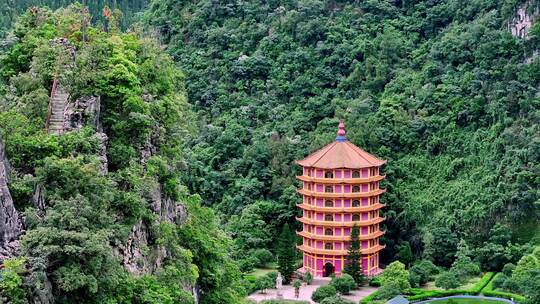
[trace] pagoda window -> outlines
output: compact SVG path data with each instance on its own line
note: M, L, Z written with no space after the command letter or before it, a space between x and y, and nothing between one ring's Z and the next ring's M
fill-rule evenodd
M330 214L326 214L325 217L325 221L333 221L333 216Z
M360 178L360 172L358 171L353 171L352 174L352 178Z
M325 207L334 207L334 205L333 201L329 200L328 200L326 201L325 202Z
M325 192L328 193L333 193L333 187L331 186L326 186L325 188Z
M333 234L333 230L329 228L325 229L325 235L330 236L334 235Z
M353 200L352 203L352 207L359 207L360 205L360 201L358 200Z
M352 217L352 221L359 221L360 219L360 215L358 214L353 214Z
M325 178L334 178L334 175L332 171L326 171L325 174Z
M333 243L325 243L325 250L333 250Z
M352 187L352 192L360 192L360 186L356 186L358 185Z

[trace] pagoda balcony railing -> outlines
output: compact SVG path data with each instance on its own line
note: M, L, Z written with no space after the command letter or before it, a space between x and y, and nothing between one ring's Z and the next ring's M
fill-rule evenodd
M298 189L297 192L303 195L307 196L325 198L359 198L370 197L380 195L387 191L384 189L378 189L366 192L350 192L346 193L340 192L342 193L328 192L320 192L312 191L304 189Z
M310 239L316 240L337 241L350 241L350 235L348 236L325 235L316 234L305 231L300 231L296 233L298 234L297 235ZM368 234L369 235L359 235L359 240L368 240L375 239L382 236L386 232L380 231L376 231L376 232Z
M332 249L323 249L311 247L304 245L298 245L297 248L302 251L313 254L336 255L346 255L348 254L348 250ZM372 254L380 251L385 248L385 246L378 244L374 246L369 248L362 249L360 250L362 255Z
M386 177L383 175L379 175L361 178L325 178L308 176L304 175L299 175L301 176L296 176L297 179L302 181L309 182L313 182L327 184L359 184L366 183L383 180Z
M304 217L300 217L302 218L297 218L297 220L305 224L321 226L330 227L352 227L356 225L360 227L374 225L382 222L386 219L383 217L379 217L372 219L367 220L351 221L335 221L315 220Z
M366 206L350 207L329 207L319 206L302 203L301 204L297 204L298 207L304 210L314 211L327 212L352 212L350 213L359 212L363 212L379 210L385 206L385 204L378 203L371 205Z

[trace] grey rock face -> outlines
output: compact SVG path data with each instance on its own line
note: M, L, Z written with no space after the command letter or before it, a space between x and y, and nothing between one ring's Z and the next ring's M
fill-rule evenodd
M151 274L161 267L164 260L171 254L163 247L155 244L155 238L150 227L146 223L139 221L132 229L126 242L122 244L117 244L116 249L117 253L120 257L125 268L134 275ZM149 185L149 189L142 194L150 203L150 209L159 216L155 224L166 222L174 223L180 225L186 222L187 218L187 211L185 206L168 198L164 197L160 184Z
M8 187L9 165L2 140L0 138L0 261L12 257L18 253L19 243L18 239L23 230L23 225L19 214L16 209Z
M540 8L531 1L528 1L519 6L514 16L508 23L508 27L513 36L521 38L526 39L533 24L537 21L540 14Z

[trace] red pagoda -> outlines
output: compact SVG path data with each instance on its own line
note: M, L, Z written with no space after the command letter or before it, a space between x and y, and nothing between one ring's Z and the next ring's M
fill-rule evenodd
M384 205L380 203L379 199L384 190L379 188L379 183L385 177L380 175L380 167L387 162L370 154L348 141L345 135L344 121L340 121L336 140L302 160L295 162L303 167L303 175L296 177L302 182L303 187L297 191L302 195L302 203L297 206L303 210L303 217L296 219L303 224L303 230L297 234L303 238L303 244L297 247L303 252L303 272L310 272L316 277L326 277L332 274L340 275L344 268L348 250L351 230L354 225L359 226L362 258L362 268L366 276L372 276L380 273L379 262L379 252L385 247L379 244L379 238L385 233L380 230L380 223L385 220L379 216L379 211Z

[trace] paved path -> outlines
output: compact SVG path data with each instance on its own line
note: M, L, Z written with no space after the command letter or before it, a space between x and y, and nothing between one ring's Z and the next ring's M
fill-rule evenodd
M325 285L329 283L329 281L315 281L310 285L303 285L300 289L299 298L295 298L295 294L293 286L288 285L284 285L281 291L284 300L285 299L304 301L308 301L313 304L316 303L311 300L311 295L316 289L322 285ZM349 295L343 297L357 303L362 299L368 295L376 291L378 289L374 287L366 287L368 286L360 288L359 290L355 290ZM276 299L277 297L275 289L269 289L266 294L262 294L258 292L258 291L248 296L248 298L257 302L264 300Z

